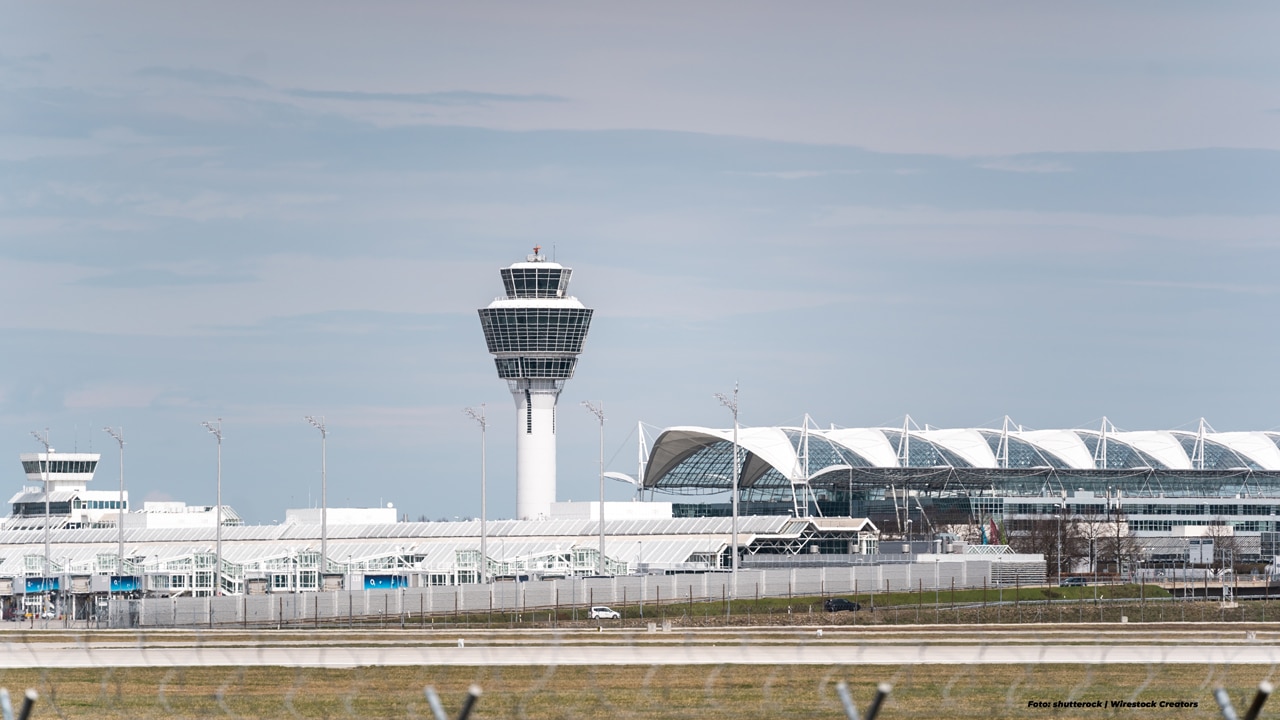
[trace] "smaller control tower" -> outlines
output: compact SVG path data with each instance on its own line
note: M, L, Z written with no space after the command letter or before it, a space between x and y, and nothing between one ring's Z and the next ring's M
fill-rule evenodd
M494 355L499 377L507 381L517 409L517 519L534 519L547 516L556 497L556 403L566 380L572 377L588 331L593 311L566 293L572 270L545 259L536 245L531 256L500 271L507 297L497 299L479 313L489 352Z

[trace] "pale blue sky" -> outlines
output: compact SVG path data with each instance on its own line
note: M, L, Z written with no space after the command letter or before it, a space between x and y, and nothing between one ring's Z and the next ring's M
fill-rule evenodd
M1028 427L1095 426L1105 414L1123 429L1177 428L1205 416L1220 430L1278 427L1275 311L1280 290L1280 10L1270 3L806 3L801 11L775 3L361 3L1 3L0 42L0 301L5 373L0 374L0 460L10 457L6 495L23 483L16 455L37 449L29 431L49 427L55 447L105 450L98 486L115 487L114 452L101 426L124 425L133 497L212 502L215 446L199 421L224 417L224 498L253 522L274 522L289 508L318 502L319 436L301 416L328 417L331 505L394 502L414 519L477 515L479 432L461 408L488 403L491 515L514 512L514 407L486 352L475 311L502 291L497 271L541 244L576 271L572 292L597 313L578 372L561 398L559 499L589 499L596 494L596 421L578 402L604 403L610 470L635 471L634 423L727 425L729 416L711 397L740 381L745 424L798 424L806 411L823 425L900 425L904 413L937 427L997 423L1005 413Z

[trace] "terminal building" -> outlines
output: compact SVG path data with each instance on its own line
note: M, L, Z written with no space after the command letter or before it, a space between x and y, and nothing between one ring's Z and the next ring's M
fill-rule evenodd
M775 559L804 554L809 561L824 553L870 559L878 550L878 530L866 519L830 518L799 519L788 515L742 517L735 526L728 517L673 517L672 502L607 502L604 546L600 546L600 503L551 503L540 519L490 521L487 530L487 554L482 554L481 522L397 522L395 508L328 508L327 558L321 558L321 510L286 510L284 524L246 526L232 508L222 507L222 559L220 570L215 548L217 508L176 502L146 503L139 509L130 508L127 495L118 490L89 490L100 456L52 452L21 456L28 484L10 498L10 516L0 520L0 608L9 618L22 613L88 616L94 602L111 596L178 597L404 588L479 583L484 577L500 580L596 576L602 565L608 575L707 573L727 569L735 533L744 556Z
M802 427L741 428L737 433L743 465L740 486L741 512L871 518L888 536L926 538L967 526L976 530L992 519L1012 534L1038 520L1084 519L1108 524L1111 532L1133 538L1142 562L1186 562L1196 537L1230 537L1236 561L1270 563L1280 550L1280 432L1213 432L1203 420L1196 431L1118 431L1106 420L1099 429L1025 430L1006 420L1002 428L919 429L906 422L902 428L818 428L806 420ZM677 426L662 431L652 445L642 487L652 493L692 495L729 492L733 463L733 430ZM683 503L675 506L677 515L726 514L728 504Z

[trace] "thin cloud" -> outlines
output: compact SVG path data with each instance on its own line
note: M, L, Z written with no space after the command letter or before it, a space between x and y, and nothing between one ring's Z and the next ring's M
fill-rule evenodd
M568 98L547 94L513 94L467 91L450 91L417 93L369 92L301 89L290 89L285 93L295 97L319 99L328 99L359 102L392 102L456 107L465 106L483 106L493 103L559 103L568 102Z
M251 282L257 278L247 274L231 275L216 275L210 274L200 275L179 273L163 269L130 269L80 279L73 284L95 287L141 288L176 287L207 284L221 284Z
M1019 173L1058 173L1073 172L1074 168L1060 162L1015 156L996 158L981 162L976 166L983 169Z
M1178 290L1185 290L1261 296L1268 296L1280 293L1280 287L1269 285L1205 282L1195 281L1155 281L1133 280L1116 283L1123 286Z
M254 78L207 69L190 67L186 68L176 68L161 66L151 66L135 71L134 76L149 78L160 78L180 81L205 86L241 87L250 88L269 88L268 84Z
M17 56L0 53L0 69L5 69L23 73L32 74L42 71L52 60L52 56L46 53L21 55Z

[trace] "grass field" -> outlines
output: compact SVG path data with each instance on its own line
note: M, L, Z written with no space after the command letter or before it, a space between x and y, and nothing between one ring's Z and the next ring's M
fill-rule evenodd
M1220 718L1211 693L1216 684L1228 688L1238 709L1246 706L1258 681L1273 670L1265 667L1142 666L918 666L815 666L744 667L736 666L444 668L403 667L326 670L270 668L173 670L162 669L9 671L0 676L0 685L15 691L32 686L42 694L35 718L223 718L430 717L422 688L435 686L450 716L456 716L470 683L484 690L472 717L539 720L651 718L655 719L740 720L744 718L844 718L834 687L838 681L846 681L863 713L878 681L889 681L894 687L881 718L957 718L1043 717ZM1199 707L1054 709L1027 707L1030 701L1051 703L1070 699L1088 701L1134 700L1197 703Z

